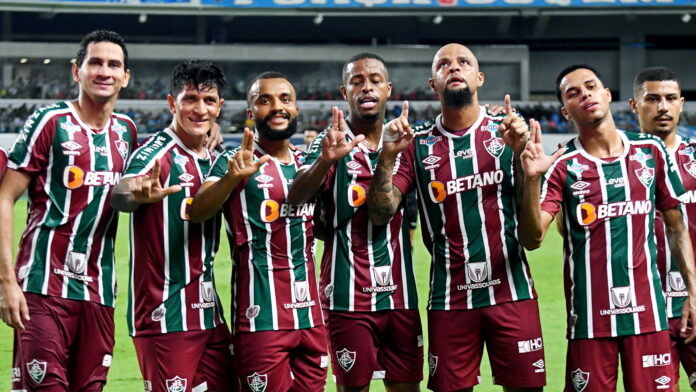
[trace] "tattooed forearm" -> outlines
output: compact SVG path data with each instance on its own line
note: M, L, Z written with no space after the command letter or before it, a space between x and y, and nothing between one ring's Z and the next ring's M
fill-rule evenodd
M371 220L374 224L381 225L388 223L391 219L401 202L402 195L398 188L394 187L392 183L392 176L394 165L394 161L389 161L384 159L380 156L371 184L368 194L368 214Z

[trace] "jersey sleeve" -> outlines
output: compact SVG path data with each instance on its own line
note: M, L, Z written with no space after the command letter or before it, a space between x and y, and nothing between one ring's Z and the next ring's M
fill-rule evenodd
M160 157L161 148L152 148L159 143L161 144L166 142L167 138L161 133L157 133L146 140L143 145L134 150L128 162L123 178L145 175L149 175L154 164L157 158Z
M563 198L563 185L565 181L566 174L564 161L557 160L547 172L543 179L540 195L541 210L546 212L553 216L554 216L559 212Z
M415 169L414 165L415 153L415 144L412 142L407 148L398 155L395 163L392 181L393 185L396 186L403 195L407 195L414 189L415 183Z
M231 150L227 150L221 154L219 156L214 162L205 178L205 182L215 182L219 180L228 172L228 161L241 149L238 147Z
M8 160L6 151L4 149L0 148L0 180L2 177L6 169Z
M39 172L48 165L48 161L56 129L56 122L54 118L44 119L44 117L47 113L42 109L38 109L28 118L9 153L8 162L8 167L27 174L33 174Z
M660 211L664 211L678 206L680 203L679 197L686 192L681 180L676 166L661 140L658 140L657 146L654 148L655 166L655 192L656 208Z

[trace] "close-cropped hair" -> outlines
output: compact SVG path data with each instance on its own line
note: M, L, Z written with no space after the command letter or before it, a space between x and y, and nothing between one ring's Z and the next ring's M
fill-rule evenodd
M172 95L175 96L184 89L188 87L193 87L199 91L214 88L218 88L218 95L221 96L222 92L225 88L227 83L223 71L219 66L203 60L196 59L194 60L188 60L176 66L172 72L170 86Z
M86 55L88 44L95 42L110 42L118 45L122 48L124 59L124 69L128 71L128 52L123 38L116 32L108 30L96 30L89 33L82 38L78 52L76 56L76 63L79 68L82 64Z
M559 102L563 105L562 97L562 93L560 89L560 84L563 78L570 73L576 70L581 69L586 69L594 73L597 78L601 81L601 76L597 70L593 67L589 65L585 64L574 64L569 66L568 66L561 71L558 76L556 80L556 95Z
M288 83L292 84L286 75L282 73L275 71L267 71L258 75L250 81L247 87L247 101L248 105L251 105L251 94L250 96L252 86L259 80L268 79L285 79Z
M378 55L370 52L362 52L354 55L349 58L344 64L342 68L342 74L344 78L347 71L347 69L350 64L360 60L367 59L374 59L382 63L386 72L388 72L385 60ZM388 80L388 73L387 75L386 74Z
M676 82L680 91L681 91L681 84L677 75L671 70L665 67L658 66L656 67L652 67L646 68L637 74L634 80L633 85L634 95L637 95L639 91L643 86L644 82L655 81L672 81Z

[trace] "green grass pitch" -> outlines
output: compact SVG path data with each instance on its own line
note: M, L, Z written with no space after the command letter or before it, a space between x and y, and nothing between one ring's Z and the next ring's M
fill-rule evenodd
M547 374L547 384L546 391L562 391L566 347L565 332L565 310L562 281L562 241L552 229L540 250L527 253L539 298L546 358ZM125 311L127 298L128 250L127 232L128 227L126 214L121 214L117 245L118 293L116 311L116 346L114 352L114 359L105 392L126 392L143 391L143 385L134 349L127 331ZM428 291L428 282L429 256L417 232L414 254L424 332L427 336L427 325L425 321L425 308ZM217 287L228 314L230 299L230 284L231 264L228 243L224 234L215 268ZM0 391L10 391L12 347L12 330L3 323L0 323L0 384ZM502 391L500 387L492 385L489 366L485 356L481 365L482 374L482 383L474 390L479 391ZM15 209L15 243L21 234L26 217L25 202L19 201ZM689 391L687 378L682 369L680 385L682 391ZM382 383L375 380L372 384L372 391L385 391ZM335 391L335 386L329 374L326 391ZM617 390L624 390L620 378ZM424 372L427 381L427 360ZM421 385L422 390L426 390L424 381ZM321 243L317 252L321 254Z

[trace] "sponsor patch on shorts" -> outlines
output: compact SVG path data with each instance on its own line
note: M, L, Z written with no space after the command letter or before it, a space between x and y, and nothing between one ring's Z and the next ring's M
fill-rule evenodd
M328 355L324 356L321 356L320 359L320 368L326 368L328 367L329 357Z
M108 354L105 354L103 358L102 365L102 366L106 367L110 367L112 363L112 355Z

